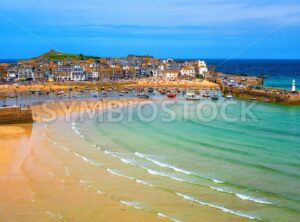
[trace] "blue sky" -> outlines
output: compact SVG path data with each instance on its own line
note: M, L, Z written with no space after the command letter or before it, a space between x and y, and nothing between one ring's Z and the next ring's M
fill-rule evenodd
M104 56L125 56L129 54L149 54L163 58L171 57L176 58L265 58L300 59L300 0L262 0L257 2L250 0L153 0L149 1L133 0L87 0L83 1L73 0L0 0L0 59L15 58L26 58L38 55L50 49L54 49L65 52Z

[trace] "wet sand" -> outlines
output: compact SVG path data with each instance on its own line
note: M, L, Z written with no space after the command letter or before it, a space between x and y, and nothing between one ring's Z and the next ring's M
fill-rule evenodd
M110 221L155 221L160 219L155 215L146 213L121 204L119 199L100 193L101 192L87 184L77 173L73 174L65 165L65 161L68 161L77 169L83 165L83 173L87 170L81 162L73 155L67 154L67 160L61 160L61 156L56 156L51 152L57 147L46 139L47 135L47 129L46 124L41 121L41 118L36 118L36 122L32 125L23 124L19 125L0 126L0 204L0 221ZM77 112L81 109L86 108L86 104L90 106L96 102L87 103L85 102L72 110L73 112ZM53 103L49 105L52 109L56 109L59 116L63 113L58 104ZM42 111L41 107L35 106L33 109L35 113ZM122 103L126 104L130 101L123 101Z

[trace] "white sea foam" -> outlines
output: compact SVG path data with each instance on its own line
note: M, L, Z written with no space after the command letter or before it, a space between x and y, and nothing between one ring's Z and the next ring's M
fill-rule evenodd
M223 181L216 179L209 178L213 181L213 182L221 184L221 183L225 183Z
M128 179L133 180L137 183L145 185L151 187L153 187L153 185L145 181L132 177L128 176L116 171L117 170L113 170L109 168L107 168L107 171L112 174L118 176L123 177Z
M89 181L85 180L80 179L82 180L78 181L82 184L87 185L89 185Z
M234 194L241 199L250 201L262 204L272 204L272 203L264 199L262 199L255 197L248 196L243 194L237 193L238 194Z
M214 187L210 187L210 188L219 192L229 193L232 194L232 192L224 189L222 188Z
M136 209L142 209L143 208L140 204L136 202L132 202L121 200L120 199L120 203L127 206L132 207Z
M65 146L61 145L59 145L59 147L66 151L70 151L70 149Z
M77 128L78 127L72 126L72 129L75 133L80 134L80 133Z
M129 160L121 157L119 157L122 162L128 164L136 166L136 164L133 160Z
M95 191L98 192L96 193L100 195L104 194L104 192L100 190Z
M259 198L239 193L236 193L232 191L226 189L215 187L210 187L210 188L219 192L227 193L232 194L239 198L243 200L250 201L257 203L264 204L272 204L272 203L264 199Z
M135 152L135 155L143 159L145 159L161 167L171 169L175 171L176 172L182 173L186 175L193 175L199 177L205 178L210 180L214 182L215 183L224 183L223 181L216 179L201 175L198 174L184 169L179 168L175 166L165 163L161 162L149 157L148 155L139 152Z
M55 214L48 210L48 211L45 212L50 216L50 217L55 218L55 219L60 221L64 219L64 217L63 216L59 214Z
M181 182L190 183L194 183L189 181L188 181L178 177L168 174L164 172L161 172L150 169L143 167L141 167L145 170L150 174L155 175L157 175L165 177Z
M117 176L123 177L125 176L117 172L116 171L109 168L105 169L110 173Z
M91 164L89 165L98 166L96 167L100 166L100 164L96 162L95 161L90 159L75 152L73 152L75 156L81 159L85 162Z
M136 165L135 161L127 159L123 157L122 157L115 153L110 151L105 150L104 153L120 160L121 162L132 165L137 166L137 163Z
M79 158L82 156L78 154L79 153L73 152L74 155Z
M183 198L183 199L197 203L201 205L210 207L218 209L223 211L224 212L228 213L242 217L244 217L252 220L257 219L259 219L254 216L243 212L242 212L226 208L225 207L213 204L202 201L191 196L180 193L176 193L178 196Z
M181 221L172 217L162 213L157 213L158 216L164 218L171 220L169 221L177 222L181 222Z
M153 187L153 185L142 180L136 179L135 180L136 182L150 187Z
M187 175L196 175L195 173L182 169L176 167L168 164L166 163L161 162L149 157L148 157L144 154L137 152L135 152L135 155L139 157L147 160L159 166L164 168L168 168L174 170L174 171L183 173Z
M79 131L77 127L73 126L72 125L72 130L78 135L82 138L84 138L84 135Z

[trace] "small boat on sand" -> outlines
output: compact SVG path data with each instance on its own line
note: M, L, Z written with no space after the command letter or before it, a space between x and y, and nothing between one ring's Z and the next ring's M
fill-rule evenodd
M59 96L64 94L64 91L62 90L58 92L57 95Z
M189 91L187 92L186 92L185 96L184 96L186 100L191 100L195 101L200 100L200 96L199 95L195 95L197 94L193 91Z
M205 92L203 95L203 97L208 98L212 96L208 93L210 92Z
M141 93L137 95L138 98L147 99L149 98L149 96L143 93Z
M153 93L154 91L154 89L152 88L148 88L148 93Z
M171 92L167 94L167 97L172 98L174 98L178 95L175 93Z

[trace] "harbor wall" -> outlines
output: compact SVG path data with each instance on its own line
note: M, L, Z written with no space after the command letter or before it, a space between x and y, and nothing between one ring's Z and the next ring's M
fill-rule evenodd
M249 89L233 88L231 87L223 86L222 89L223 94L231 94L237 97L243 98L246 99L254 99L260 101L284 104L289 105L300 105L300 95L297 91L295 94L288 93L286 94L281 90L272 91L272 92L268 91Z
M8 124L27 123L33 123L32 112L30 108L10 107L0 107L0 124Z

